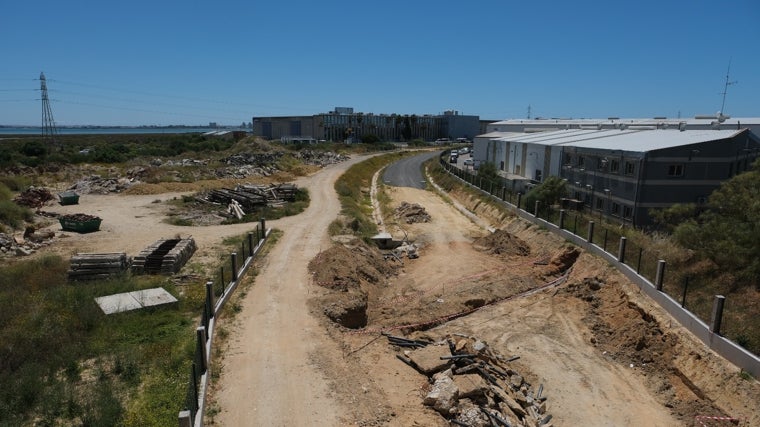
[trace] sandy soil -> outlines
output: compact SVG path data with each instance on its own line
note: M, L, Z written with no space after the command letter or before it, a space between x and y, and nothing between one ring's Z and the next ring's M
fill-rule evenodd
M242 289L239 314L219 317L219 324L227 333L217 356L218 378L212 383L211 406L219 411L206 424L268 426L334 425L445 426L449 423L421 402L429 386L425 378L395 358L400 350L389 345L379 330L439 339L457 333L478 337L502 354L521 356L514 364L527 379L545 387L554 426L652 426L695 425L695 415L725 415L743 419L741 425L760 425L760 384L739 378L738 369L702 346L605 263L581 252L564 284L521 297L509 297L557 278L556 264L536 261L556 258L568 245L553 235L499 213L463 193L447 195L478 214L478 225L433 192L402 188L388 188L394 207L405 201L423 205L433 220L429 223L401 224L386 217L385 224L396 239L405 236L420 246L420 258L396 263L393 275L382 268L370 269L357 247L339 262L347 275L360 271L380 271L373 282L361 281L367 301L367 320L365 328L348 329L326 318L327 301L340 302L340 294L318 283L306 264L333 245L325 231L340 209L332 183L356 159L327 168L296 183L310 190L311 207L299 216L268 222L285 233L256 267L256 273ZM49 249L65 255L77 252L126 252L132 256L159 238L192 235L200 248L191 262L218 258L221 239L251 230L251 224L186 228L160 222L169 208L158 201L181 196L177 193L145 196L82 195L79 205L45 208L54 212L96 214L104 219L100 232L83 235L67 232ZM488 234L487 226L505 230L530 246L529 255L496 254L481 250L472 241ZM450 321L436 320L474 307L481 308ZM47 227L60 235L60 225Z

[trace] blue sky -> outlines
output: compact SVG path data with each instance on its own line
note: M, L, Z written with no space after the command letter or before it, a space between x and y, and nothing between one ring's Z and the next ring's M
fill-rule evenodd
M41 119L39 72L46 74L54 119L60 125L205 125L210 122L237 125L255 116L312 115L344 105L366 113L437 114L450 109L488 119L525 118L531 105L531 116L587 118L711 115L720 109L728 64L732 66L724 113L736 117L760 117L760 1L642 0L636 2L566 1L548 2L413 0L363 1L258 1L132 0L128 2L92 1L7 1L0 16L0 125L40 125Z

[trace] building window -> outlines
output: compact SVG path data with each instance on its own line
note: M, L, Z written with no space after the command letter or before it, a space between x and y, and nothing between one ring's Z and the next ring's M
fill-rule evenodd
M609 172L612 173L619 173L619 161L617 160L610 160L609 165Z
M683 176L684 170L683 164L673 164L668 166L668 176L673 177L678 177Z
M610 211L611 215L615 216L619 216L620 212L620 206L618 203L614 202L613 201Z
M596 201L596 209L601 210L604 208L604 199L600 198L597 198Z
M632 208L629 206L623 206L623 217L626 218L631 218L632 214Z
M625 161L625 174L628 175L633 175L635 169L634 162Z
M582 168L583 167L585 166L585 160L583 156L578 156L577 161L577 166Z
M572 155L568 153L566 153L564 157L564 164L567 165L572 165Z

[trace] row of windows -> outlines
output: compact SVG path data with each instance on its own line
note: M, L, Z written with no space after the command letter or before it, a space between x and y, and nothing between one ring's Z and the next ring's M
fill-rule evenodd
M609 207L607 213L612 216L621 216L626 219L631 219L633 214L633 207L626 205L622 205L616 202L610 200L608 201L605 197L597 196L594 201L594 209L601 211L605 210L605 205L607 202ZM576 191L575 194L575 199L580 200L584 200L585 204L591 206L591 195L587 193L584 194Z
M607 172L611 174L620 174L620 159L610 159L606 157L595 157L596 161L595 170L598 171ZM578 155L573 156L571 153L565 153L564 164L566 166L582 168L586 168L588 163L586 156ZM635 162L631 161L624 161L624 175L634 175L635 171Z

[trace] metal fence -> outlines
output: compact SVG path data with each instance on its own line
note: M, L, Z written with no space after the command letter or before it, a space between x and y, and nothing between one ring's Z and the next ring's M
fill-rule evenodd
M240 253L242 262L238 264L238 253L234 252L230 254L230 265L228 269L220 267L218 280L206 282L206 292L200 325L196 330L196 343L183 410L179 412L179 427L197 427L202 426L203 413L205 405L205 397L210 375L209 367L214 333L214 320L216 316L222 309L239 284L242 278L265 242L271 230L266 229L265 219L261 219L255 230L247 234L247 239L241 243Z

